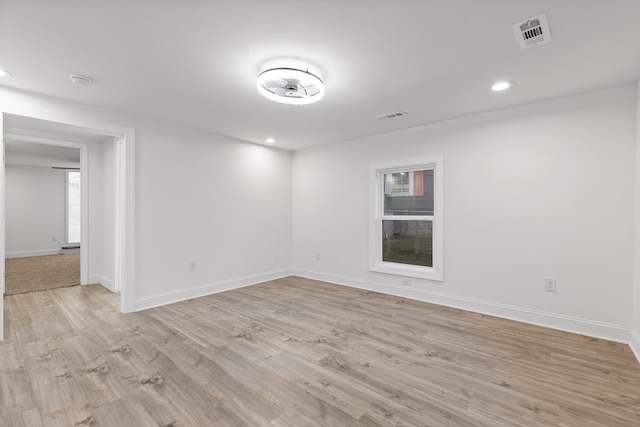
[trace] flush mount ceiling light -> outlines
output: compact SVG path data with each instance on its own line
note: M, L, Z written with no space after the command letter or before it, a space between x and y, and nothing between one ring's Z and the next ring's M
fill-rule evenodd
M270 137L265 139L265 142L269 144L274 144L276 142L274 138Z
M513 85L513 82L505 81L501 81L494 84L491 89L494 91L503 91L509 88Z
M319 101L324 95L325 89L322 80L315 75L307 71L293 68L273 68L262 72L257 79L257 86L259 93L271 100L278 102L287 104L300 105L310 104Z
M3 69L0 69L0 77L4 77L11 76L11 73Z

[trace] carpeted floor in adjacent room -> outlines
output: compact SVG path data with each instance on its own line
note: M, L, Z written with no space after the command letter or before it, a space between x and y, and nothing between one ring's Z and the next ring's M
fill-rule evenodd
M80 284L80 254L65 254L61 255L55 255L6 259L5 264L5 296L59 288L78 285Z

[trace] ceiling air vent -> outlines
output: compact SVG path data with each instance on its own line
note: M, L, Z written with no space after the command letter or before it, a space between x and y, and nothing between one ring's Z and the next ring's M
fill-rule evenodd
M527 19L512 26L513 32L522 50L552 41L551 35L546 14L542 13L534 17Z
M396 112L384 114L377 116L378 119L390 119L404 116L408 113L402 111L398 111Z
M68 76L71 80L73 84L80 85L88 85L94 81L90 78L86 76L76 74L72 74Z

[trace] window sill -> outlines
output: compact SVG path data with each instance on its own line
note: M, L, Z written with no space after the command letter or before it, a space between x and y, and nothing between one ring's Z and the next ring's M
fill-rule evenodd
M411 277L420 279L443 282L444 281L443 274L432 267L426 267L414 266L406 264L382 262L370 266L370 271L374 272L406 277Z

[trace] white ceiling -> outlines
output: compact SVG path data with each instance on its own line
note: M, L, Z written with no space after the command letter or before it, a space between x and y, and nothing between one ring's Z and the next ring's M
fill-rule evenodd
M276 146L293 150L342 141L559 96L634 82L640 77L640 0L307 0L187 0L183 1L121 0L0 0L0 67L13 73L0 84L166 121L258 143L271 136L277 139ZM326 97L315 105L299 106L278 104L259 96L255 84L259 72L279 58L301 62L325 80ZM554 41L526 50L520 50L511 28L514 23L546 11ZM492 82L503 79L517 82L508 92L494 93L489 90ZM67 75L73 73L87 75L96 81L90 86L72 85ZM379 121L375 116L399 110L409 113L405 117Z

